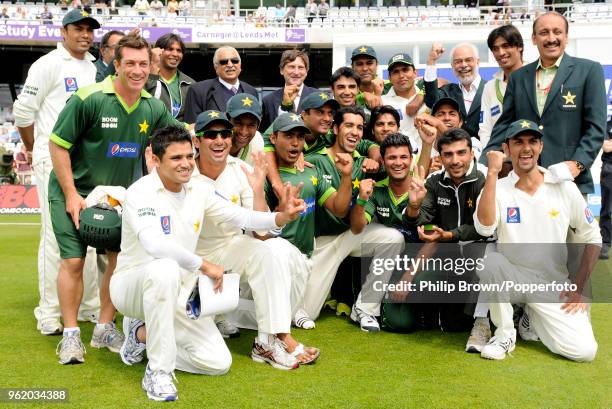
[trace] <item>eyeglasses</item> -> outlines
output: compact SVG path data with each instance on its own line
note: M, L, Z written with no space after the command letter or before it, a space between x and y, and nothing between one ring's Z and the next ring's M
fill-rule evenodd
M233 134L232 130L230 129L222 129L220 130L205 130L200 132L196 132L196 136L198 137L202 137L206 139L210 139L212 140L216 139L219 135L224 139L231 138Z
M218 63L221 65L227 65L230 60L232 63L232 64L236 65L240 63L240 59L238 58L233 58L229 59L222 59L218 60Z

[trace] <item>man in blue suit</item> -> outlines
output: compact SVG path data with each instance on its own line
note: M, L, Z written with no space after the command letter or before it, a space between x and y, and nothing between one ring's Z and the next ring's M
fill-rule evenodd
M260 131L264 132L280 114L286 112L298 114L297 109L301 100L313 92L318 91L318 89L306 86L304 82L308 73L309 67L309 60L308 55L304 50L291 49L283 52L280 62L280 73L284 78L284 87L275 91L263 98L263 116L260 125Z
M503 113L493 129L490 140L481 157L481 161L486 162L486 151L498 150L506 137L507 127L517 119L526 119L538 123L543 134L544 149L540 157L540 165L546 167L555 164L564 163L583 194L592 193L594 189L590 168L602 145L606 129L606 112L607 108L603 70L600 64L590 60L573 57L564 52L568 42L568 22L563 16L555 12L547 12L533 22L532 42L538 47L540 58L511 74L504 98Z

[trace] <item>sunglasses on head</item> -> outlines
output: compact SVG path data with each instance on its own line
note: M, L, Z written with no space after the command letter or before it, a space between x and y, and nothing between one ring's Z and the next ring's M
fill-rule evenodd
M229 59L222 59L218 60L218 63L221 65L227 65L229 62L230 61L235 65L240 63L240 59L238 58L233 58Z
M199 132L195 133L197 137L202 137L206 139L212 139L212 140L216 139L219 134L223 139L224 139L232 137L232 130L230 129L223 129L219 130L206 130Z

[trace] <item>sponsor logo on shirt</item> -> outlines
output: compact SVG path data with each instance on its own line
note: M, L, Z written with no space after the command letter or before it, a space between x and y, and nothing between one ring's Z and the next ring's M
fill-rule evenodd
M386 207L378 207L377 205L377 213L382 217L386 217L386 218L390 217L390 209Z
M311 213L315 210L315 197L312 197L304 199L305 207L305 211L301 212L301 216L305 216Z
M124 158L137 158L139 155L139 150L140 144L136 143L120 142L110 142L107 153L107 157Z
M172 116L176 118L179 113L181 108L181 104L179 100L179 102L173 101L172 104Z
M138 208L137 213L138 217L153 216L157 215L156 214L155 209L150 207L146 207L142 208Z
M118 118L116 117L102 117L101 120L101 128L117 128L118 124Z
M508 207L507 210L507 223L520 223L520 211L519 207Z
M500 107L499 105L495 105L495 106L491 108L491 116L495 116L499 114L500 114Z
M168 235L171 233L170 216L161 216L160 219L162 230L164 234Z
M438 197L437 202L439 205L446 206L450 206L451 204L451 200L447 198L442 197Z
M584 210L585 217L588 223L590 224L594 221L594 217L592 213L588 207Z
M483 123L484 121L484 112L482 111L480 111L479 116L479 123Z
M332 179L331 175L325 174L323 174L323 177L326 182L330 184L332 184Z
M78 87L77 82L75 77L65 77L64 80L65 88L66 92L73 92L77 91Z

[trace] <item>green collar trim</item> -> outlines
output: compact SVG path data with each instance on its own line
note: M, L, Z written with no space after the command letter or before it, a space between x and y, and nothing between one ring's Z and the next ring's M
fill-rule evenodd
M279 172L282 171L287 173L296 174L297 174L297 169L295 168L280 167L278 168Z

